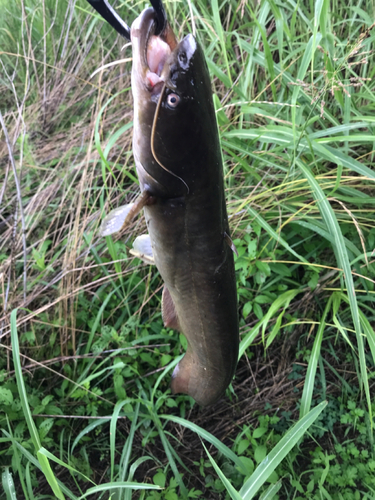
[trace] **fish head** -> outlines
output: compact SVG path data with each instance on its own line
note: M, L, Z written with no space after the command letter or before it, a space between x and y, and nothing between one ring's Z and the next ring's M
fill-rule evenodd
M155 15L153 9L146 9L134 22L131 29L133 52L132 87L134 102L134 123L133 150L142 189L149 189L153 195L173 198L187 195L207 188L213 170L222 169L221 163L217 161L219 145L215 113L212 98L211 83L203 51L194 36L189 34L178 43L169 24L159 36L155 36Z

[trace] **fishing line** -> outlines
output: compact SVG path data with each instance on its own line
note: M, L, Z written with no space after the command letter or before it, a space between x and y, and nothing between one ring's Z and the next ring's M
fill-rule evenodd
M156 125L159 114L160 109L163 96L165 92L166 87L166 83L164 83L160 95L155 112L153 122L151 133L151 151L155 159L160 166L167 172L178 179L186 186L187 190L187 194L189 194L189 188L185 181L180 177L176 174L166 168L160 161L155 153L154 144Z

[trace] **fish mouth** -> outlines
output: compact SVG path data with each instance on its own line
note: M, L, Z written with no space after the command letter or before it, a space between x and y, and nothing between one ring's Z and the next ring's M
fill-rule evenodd
M138 76L142 78L145 89L152 93L160 88L160 84L164 84L168 78L169 74L169 65L166 64L178 44L175 36L168 22L162 31L158 36L154 35L157 28L157 21L156 14L153 8L146 8L133 23L131 29L131 38L133 49L133 68Z

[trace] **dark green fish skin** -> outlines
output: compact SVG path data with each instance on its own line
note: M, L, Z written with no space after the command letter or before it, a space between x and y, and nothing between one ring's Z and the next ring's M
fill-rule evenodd
M152 197L152 203L144 208L145 215L156 265L170 294L174 307L170 305L170 300L163 295L163 315L166 325L176 327L187 337L188 347L185 356L175 369L172 378L172 392L189 394L202 406L212 405L222 396L233 378L238 359L239 337L237 298L233 253L224 236L230 234L225 199L222 160L209 75L203 52L193 36L189 35L176 45L170 32L163 37L171 41L172 50L161 74L162 81L153 86L148 81L147 45L153 33L153 9L146 9L132 25L133 62L132 85L134 100L134 126L133 149L142 191L147 191ZM161 104L156 108L161 95ZM153 141L155 157L151 147Z

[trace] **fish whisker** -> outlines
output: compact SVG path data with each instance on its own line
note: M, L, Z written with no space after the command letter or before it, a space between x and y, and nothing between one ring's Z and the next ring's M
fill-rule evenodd
M162 99L165 92L166 87L166 83L165 82L160 93L160 95L155 112L152 128L151 135L151 150L152 154L157 162L160 166L162 168L167 172L178 179L184 184L187 189L187 193L188 195L190 191L188 186L184 180L179 176L174 173L165 167L158 158L155 152L154 145L155 133L157 120L159 115Z

